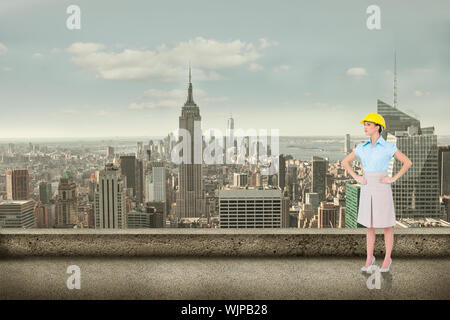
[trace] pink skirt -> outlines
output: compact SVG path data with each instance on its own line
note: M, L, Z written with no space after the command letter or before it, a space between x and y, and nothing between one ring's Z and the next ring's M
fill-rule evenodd
M396 222L395 214L395 210L392 193L391 183L383 183L379 181L383 176L388 176L387 171L373 171L371 172L364 172L363 176L367 179L367 184L360 184L361 188L359 205L357 222L365 227L382 228L395 226Z

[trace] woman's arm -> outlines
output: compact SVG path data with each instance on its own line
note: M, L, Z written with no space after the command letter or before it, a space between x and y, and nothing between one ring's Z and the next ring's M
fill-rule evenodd
M350 163L354 160L356 159L356 155L353 150L352 152L347 155L342 161L342 166L355 180L358 175L352 170Z
M354 151L354 150L346 156L342 161L342 167L357 181L362 184L366 184L367 182L365 178L355 173L351 167L350 163L354 160L356 159L356 155Z
M403 163L402 167L392 178L392 182L396 181L399 178L412 166L412 163L410 159L404 154L399 150L397 150L394 155L394 157Z

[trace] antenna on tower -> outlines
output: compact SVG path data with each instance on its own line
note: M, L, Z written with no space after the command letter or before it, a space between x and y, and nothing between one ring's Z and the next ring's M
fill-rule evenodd
M397 108L397 78L396 61L396 52L394 49L394 88L393 90L394 100L393 104L394 108Z
M188 95L187 100L185 104L186 105L195 105L195 102L193 100L192 86L191 79L191 63L189 59L189 80Z

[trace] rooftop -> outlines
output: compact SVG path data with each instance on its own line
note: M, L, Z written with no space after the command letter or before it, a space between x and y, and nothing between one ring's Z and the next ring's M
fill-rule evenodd
M380 289L369 289L367 284L371 275L360 271L365 262L365 229L164 229L103 230L81 229L0 229L0 299L414 299L450 299L450 228L437 228L395 229L392 269L390 273L380 274ZM69 290L66 285L68 277L67 268L72 265L79 266L81 274L81 290ZM384 256L383 230L376 229L377 235L374 252L377 267L381 266Z
M280 198L282 195L281 189L268 188L262 189L264 188L254 188L248 187L250 188L240 187L228 187L230 188L222 189L218 190L219 197L224 198L232 198L237 197L241 198L254 197L259 197L263 198L272 197Z
M22 205L30 202L34 202L34 200L30 200L32 199L28 200L0 200L0 205Z
M195 299L301 299L450 299L450 279L448 275L450 268L450 258L397 258L393 256L392 271L387 274L381 274L380 289L368 289L367 282L370 275L359 271L366 259L358 257L229 257L39 257L0 259L0 299ZM65 286L69 276L66 272L70 265L80 266L81 278L81 288L77 290L70 290ZM381 266L383 256L376 256L376 265Z

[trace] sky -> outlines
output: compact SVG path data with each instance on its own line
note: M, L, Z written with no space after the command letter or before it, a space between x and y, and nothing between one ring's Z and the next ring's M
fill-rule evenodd
M164 136L177 129L181 110L187 98L189 63L192 69L193 97L200 109L203 130L212 128L225 131L227 119L232 114L236 129L278 130L281 136L364 135L360 121L368 112L376 112L377 99L393 104L394 49L397 57L398 108L420 120L423 127L434 126L437 135L450 135L450 1L385 1L285 1L234 1L195 0L185 1L121 1L7 0L0 3L0 138L154 136ZM365 11L374 4L380 8L380 29L370 30L365 23L372 14ZM71 15L66 9L72 4L80 8L80 29L68 29L66 23Z

